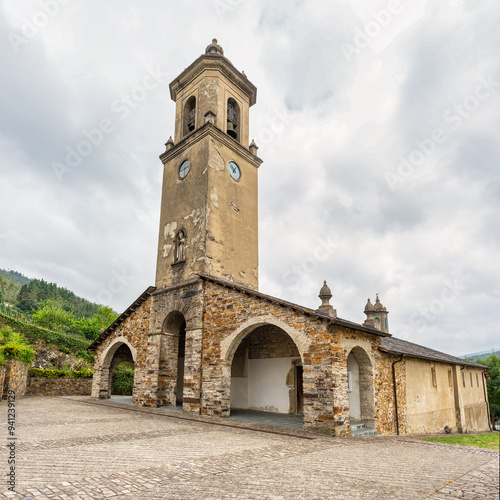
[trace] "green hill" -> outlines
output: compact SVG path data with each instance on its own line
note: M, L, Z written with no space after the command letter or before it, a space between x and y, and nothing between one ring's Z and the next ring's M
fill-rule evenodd
M71 313L76 317L92 318L98 311L98 305L78 296L68 289L59 286L55 283L51 283L41 279L31 279L16 271L10 270L0 269L0 306L4 302L16 307L22 313L29 316L32 312L36 311L40 303L50 300L54 302L57 306Z
M2 276L14 283L19 285L23 285L30 282L32 280L31 279L16 271L10 270L0 269L0 276Z
M9 279L2 274L0 274L0 302L6 302L13 305L17 302L17 298L22 285L14 282Z
M68 289L59 286L55 283L46 282L45 280L34 279L29 282L21 286L17 298L16 306L25 313L38 309L38 304L50 300L65 311L71 312L74 316L79 317L92 318L98 311L98 305L78 296Z

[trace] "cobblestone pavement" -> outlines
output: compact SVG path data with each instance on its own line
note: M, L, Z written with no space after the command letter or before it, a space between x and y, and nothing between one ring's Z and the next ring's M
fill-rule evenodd
M102 499L118 496L129 499L314 499L461 499L499 499L498 452L417 441L406 437L387 437L336 439L289 429L280 430L262 425L223 421L207 417L189 417L164 411L133 408L113 403L96 402L87 397L57 398L28 397L16 402L16 492L8 492L6 483L9 458L6 402L1 403L0 431L5 434L0 443L1 483L0 498L33 499Z

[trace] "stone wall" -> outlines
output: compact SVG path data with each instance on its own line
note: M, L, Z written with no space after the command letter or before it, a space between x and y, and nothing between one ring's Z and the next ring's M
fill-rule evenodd
M143 404L144 400L146 371L147 370L146 359L150 318L151 296L134 311L96 348L93 383L92 388L92 397L106 400L110 395L111 364L115 353L124 343L131 349L135 373L134 381L133 404Z
M0 400L2 399L3 395L4 386L4 382L5 378L6 370L5 366L0 366Z
M270 301L207 281L205 285L205 300L204 319L205 331L203 349L203 388L201 412L205 414L227 416L230 410L230 378L232 357L242 339L253 330L264 325L274 325L291 338L301 356L303 367L304 416L304 428L339 436L350 435L347 387L347 370L346 366L348 347L341 344L346 337L353 346L363 342L372 360L379 344L379 337L368 333L356 331L333 324L329 321Z
M151 325L147 347L147 370L142 401L145 406L155 407L176 404L177 381L180 327L177 319L180 315L185 322L185 346L183 396L183 410L188 413L198 414L200 410L201 386L201 359L203 328L203 283L199 278L179 286L174 286L158 290L152 295L151 318Z
M376 356L376 373L375 382L377 431L379 435L390 434L397 434L399 424L399 434L407 434L406 397L406 373L405 360L379 351ZM397 401L397 420L396 417L396 405L394 393L393 364L395 373Z
M282 358L298 357L299 353L296 346L288 335L282 330L275 326L263 326L256 329L249 338L248 343L248 359Z
M26 391L29 366L29 364L12 358L8 358L5 363L5 375L3 387L3 396L5 397L9 391L14 391L17 398L24 395Z
M76 378L59 378L37 377L28 377L26 395L37 396L58 396L81 395L90 395L92 387L92 379Z

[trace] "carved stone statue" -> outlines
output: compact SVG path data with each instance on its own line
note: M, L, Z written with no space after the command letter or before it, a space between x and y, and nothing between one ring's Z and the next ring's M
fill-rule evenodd
M181 230L177 233L176 258L176 262L185 260L185 234L183 230Z

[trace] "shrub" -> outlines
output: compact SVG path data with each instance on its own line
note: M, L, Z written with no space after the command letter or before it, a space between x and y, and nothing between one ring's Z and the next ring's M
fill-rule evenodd
M7 358L15 359L31 364L35 356L35 350L25 343L23 336L19 333L12 330L12 328L7 327L0 329L1 341L5 344L0 347L0 360Z
M46 369L30 368L29 371L30 376L35 377L58 378L92 378L93 374L92 370L84 370L76 371L66 370L50 369Z
M112 379L112 393L122 395L131 395L133 390L134 376L134 367L128 363L124 362L119 364L118 364L113 372Z
M87 340L76 338L60 333L51 331L34 325L30 325L9 317L0 313L0 323L15 329L17 331L21 332L28 341L33 343L40 339L44 340L49 344L56 346L59 349L66 348L72 353L79 351L85 351L91 342ZM88 352L87 356L92 356L92 354Z

